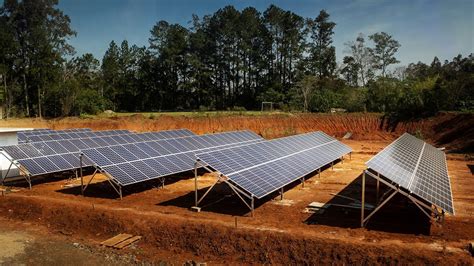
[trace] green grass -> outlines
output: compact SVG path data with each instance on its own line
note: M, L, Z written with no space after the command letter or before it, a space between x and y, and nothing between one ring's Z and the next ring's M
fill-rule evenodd
M250 111L204 111L202 112L119 112L111 114L104 114L104 113L96 115L81 115L81 118L92 118L115 117L124 117L136 115L138 114L150 119L157 118L160 116L173 116L196 117L207 117L212 116L216 117L221 116L256 116L279 115L289 115L292 113L276 111L272 112Z

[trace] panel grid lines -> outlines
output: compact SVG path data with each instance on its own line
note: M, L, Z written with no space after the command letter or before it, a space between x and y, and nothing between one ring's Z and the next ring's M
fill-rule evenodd
M29 143L1 147L0 149L5 151L16 161L22 165L32 176L52 173L62 171L71 170L79 168L79 152L85 148L104 147L119 143L117 138L123 139L121 141L125 147L131 143L135 143L145 138L138 137L127 140L120 137L124 135L106 135L99 137L93 137L78 139L68 139ZM148 134L150 138L157 140L169 137L183 138L195 134L186 129L180 129L178 130L167 130L165 135L160 132L134 133L128 133L128 135L135 136L140 136L143 134ZM84 158L83 167L92 166L92 162ZM123 157L122 153L115 158Z
M453 201L450 180L447 167L446 156L444 152L409 134L405 133L376 155L369 160L366 164L369 168L375 171L421 198L433 204L454 215Z
M333 138L322 132L309 132L311 133L302 134L278 139L205 153L198 154L197 158L225 176L234 184L245 190L254 197L261 198L281 188L335 160L340 158L345 154L352 152L350 148Z
M107 147L103 149L98 148L83 150L82 153L93 162L95 166L104 171L119 184L124 186L165 176L194 169L195 157L195 152L204 152L239 145L244 145L262 140L261 137L250 131L234 131L229 132L179 138L166 140L150 141L125 145L116 145ZM104 155L111 152L116 154L125 161L114 161L112 157ZM129 156L128 151L133 149L137 152L133 153L135 157Z

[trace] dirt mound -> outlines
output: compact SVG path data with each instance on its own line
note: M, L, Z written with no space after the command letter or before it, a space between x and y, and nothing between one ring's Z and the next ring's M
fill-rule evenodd
M249 129L266 138L273 138L306 132L320 130L337 137L341 137L351 131L353 140L392 140L406 132L421 136L430 142L438 146L445 146L449 151L466 153L474 152L474 114L441 113L431 118L400 122L392 120L379 114L364 114L360 113L338 114L283 114L255 115L208 115L184 116L157 115L152 119L141 114L126 116L103 117L86 119L75 118L53 119L55 120L23 119L6 121L6 126L22 126L47 127L58 129L81 127L91 128L95 130L120 129L126 129L138 131L152 131L182 128L187 128L198 134L211 133L233 130Z
M208 260L230 261L242 263L303 264L321 263L326 264L400 264L429 264L470 263L465 256L460 258L453 254L438 255L437 251L429 251L419 248L384 247L370 241L363 244L356 244L349 239L347 243L332 240L297 236L281 233L223 226L219 227L205 222L199 223L188 222L168 216L163 218L147 216L147 214L133 209L113 209L76 202L65 203L58 200L48 200L37 197L11 196L0 199L0 209L8 218L25 220L43 224L52 230L65 230L97 239L97 234L112 235L122 232L128 232L132 234L143 235L142 248L163 250L178 255L182 252Z

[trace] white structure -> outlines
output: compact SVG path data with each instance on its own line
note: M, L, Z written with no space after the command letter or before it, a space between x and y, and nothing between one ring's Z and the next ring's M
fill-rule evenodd
M32 128L0 128L0 146L14 145L18 144L17 132L22 131L32 130ZM11 158L9 155L2 151L0 151L0 165L0 178L19 176L19 171L17 167L10 162L7 158ZM9 176L5 176L7 173L8 170L8 175Z

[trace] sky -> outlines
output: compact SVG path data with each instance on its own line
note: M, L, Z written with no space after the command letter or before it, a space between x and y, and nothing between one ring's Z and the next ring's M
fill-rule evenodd
M338 63L347 53L346 42L354 40L360 32L367 36L376 32L386 31L402 44L397 55L401 66L420 61L429 64L436 55L441 61L450 60L458 54L466 56L474 52L474 1L470 0L413 0L409 1L381 0L356 0L352 1L340 0L281 0L277 1L251 0L220 1L215 0L59 0L59 7L65 14L70 15L72 27L77 33L76 37L71 38L70 43L75 47L77 56L90 52L97 58L101 60L112 39L118 43L125 39L131 44L147 47L151 28L160 20L165 20L171 23L178 23L184 26L189 26L193 13L200 17L210 14L227 5L232 5L240 10L251 5L262 12L270 5L274 4L286 10L290 10L304 18L315 18L321 9L326 9L330 15L331 20L337 24L334 30L334 41Z

